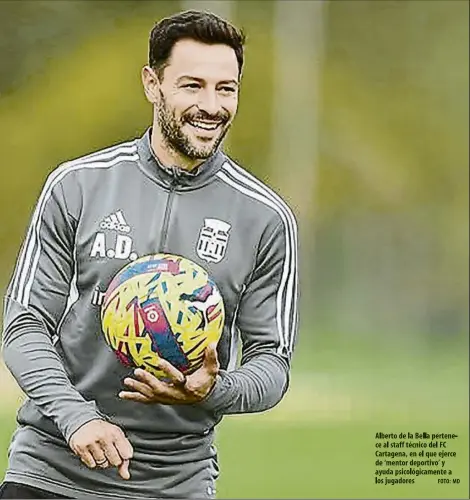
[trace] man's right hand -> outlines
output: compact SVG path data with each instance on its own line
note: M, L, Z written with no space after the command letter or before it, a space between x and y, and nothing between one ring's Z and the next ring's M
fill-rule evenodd
M130 479L129 466L129 461L133 455L133 447L120 428L115 425L100 419L96 419L86 423L73 433L69 441L69 445L73 452L81 458L82 462L86 464L90 469L95 467L106 468L113 466L117 467L119 475L124 479Z

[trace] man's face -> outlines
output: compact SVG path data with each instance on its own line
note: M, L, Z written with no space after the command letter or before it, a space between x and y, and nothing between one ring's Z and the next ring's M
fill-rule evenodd
M188 39L178 41L173 48L168 66L164 69L162 81L156 82L154 87L156 120L167 146L191 159L206 159L214 153L227 133L236 114L238 103L238 65L235 53L231 47L221 44L209 45Z

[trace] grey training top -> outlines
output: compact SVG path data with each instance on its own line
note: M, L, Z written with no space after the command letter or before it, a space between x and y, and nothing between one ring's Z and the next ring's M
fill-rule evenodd
M163 169L150 149L150 128L142 137L61 165L49 175L39 198L6 295L3 331L3 355L7 366L28 398L18 412L19 427L12 441L6 478L67 495L138 498L155 497L159 484L152 464L184 464L215 457L213 429L224 415L264 411L278 404L287 389L291 355L296 341L298 320L297 227L293 213L280 197L220 151L205 162L194 176L176 169ZM99 308L103 294L115 273L132 260L145 255L163 252L181 255L201 265L213 277L222 294L226 310L226 321L218 350L222 370L212 393L204 402L194 405L146 405L117 398L124 378L130 374L107 345L101 332ZM104 417L124 430L136 451L130 465L140 472L125 482L113 470L88 470L66 445L72 433L88 421ZM242 343L242 358L236 363L240 339Z

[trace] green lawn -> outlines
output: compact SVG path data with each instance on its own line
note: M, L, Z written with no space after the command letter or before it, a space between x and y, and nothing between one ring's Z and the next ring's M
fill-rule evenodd
M420 498L468 498L468 433L465 425L446 424L444 428L461 432L462 438L454 449L461 455L453 464L454 477L461 479L460 485L437 484L437 476L420 476L414 485L403 485L383 486L374 484L374 435L378 428L399 432L404 426L383 422L382 427L377 423L346 422L334 424L315 425L306 423L296 424L267 425L261 422L249 426L232 423L225 425L219 437L222 473L219 483L219 498ZM424 422L405 425L405 428L432 431L443 427Z

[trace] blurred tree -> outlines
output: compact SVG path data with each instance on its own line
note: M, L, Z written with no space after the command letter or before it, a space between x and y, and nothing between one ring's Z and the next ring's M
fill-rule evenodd
M0 5L0 52L1 56L0 75L0 94L14 91L17 86L23 84L36 73L41 71L46 63L52 58L64 57L80 42L81 38L101 29L105 29L106 25L129 13L131 9L139 9L135 2L124 0L99 1L67 0L58 1L44 0L1 0Z
M461 280L462 273L468 274L468 70L468 4L463 2L338 2L330 3L322 112L321 149L317 211L317 245L315 285L315 300L340 329L364 331L436 331L453 333L467 329L468 284Z

